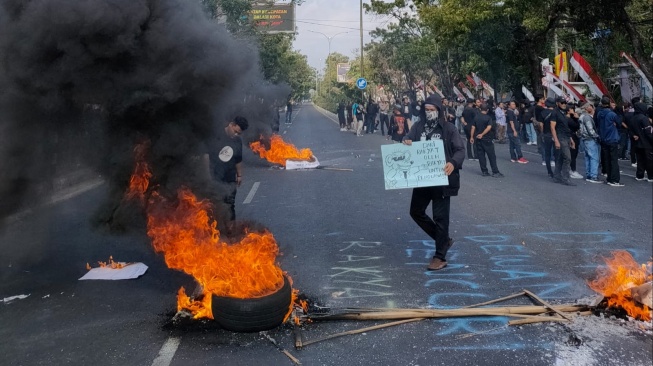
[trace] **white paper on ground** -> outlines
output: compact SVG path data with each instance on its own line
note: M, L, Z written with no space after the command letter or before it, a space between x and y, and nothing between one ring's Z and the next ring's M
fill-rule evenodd
M32 294L26 294L28 295L21 294L23 295L19 295L8 297L6 297L2 299L0 299L0 302L8 303L13 301L16 300L21 300L26 298L30 296Z
M139 262L137 263L129 264L122 268L118 269L113 269L109 267L104 267L94 268L90 270L78 280L120 280L137 278L144 274L148 268L145 264Z
M286 160L286 170L307 169L312 169L317 168L320 164L318 160L314 155L310 161L296 160L292 160L290 159Z

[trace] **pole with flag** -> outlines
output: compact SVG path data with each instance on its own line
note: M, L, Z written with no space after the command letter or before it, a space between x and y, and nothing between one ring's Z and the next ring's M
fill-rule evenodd
M594 71L590 65L578 52L574 51L571 59L570 63L575 70L579 73L579 75L588 86L592 93L600 97L603 97L603 95L608 95L612 100L612 98L607 88L601 80L597 73Z

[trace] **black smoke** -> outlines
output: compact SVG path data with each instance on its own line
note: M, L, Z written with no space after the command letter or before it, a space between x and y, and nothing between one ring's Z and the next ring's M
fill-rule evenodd
M248 117L250 128L245 135L246 142L270 133L275 101L282 100L289 92L286 87L268 85L261 75L256 47L246 39L234 39L222 25L204 16L199 1L185 0L0 0L0 193L0 219L37 200L50 189L53 177L80 164L89 167L108 179L111 193L94 216L96 223L119 227L133 219L130 215L138 211L120 202L134 165L133 149L136 143L147 141L151 144L148 156L155 177L152 184L173 195L180 185L188 185L215 203L217 217L224 209L219 206L224 190L201 172L201 158L213 139L223 138L225 122L237 115Z

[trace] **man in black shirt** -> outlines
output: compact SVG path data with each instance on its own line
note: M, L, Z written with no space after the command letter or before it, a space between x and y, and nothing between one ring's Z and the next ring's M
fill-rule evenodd
M232 121L228 123L224 130L225 133L220 135L211 145L209 151L208 158L213 179L220 182L226 183L229 190L228 194L224 197L224 202L229 205L231 220L235 220L235 199L237 191L237 187L241 186L243 173L242 168L242 141L240 136L248 127L248 122L245 118L238 116Z
M495 149L494 150L495 127L494 123L488 113L489 108L487 104L482 104L480 110L481 114L475 118L475 122L471 129L472 140L476 147L476 151L482 173L482 176L490 176L486 164L485 154L487 154L492 170L492 177L499 178L504 177L497 168Z
M544 156L544 160L549 177L553 178L554 174L553 175L552 165L555 166L554 162L557 158L559 149L554 149L554 143L550 125L554 114L556 104L555 99L550 97L545 100L545 109L541 111L542 121L542 137Z
M518 115L516 108L516 101L510 101L509 108L506 113L507 133L509 140L509 146L511 158L511 162L515 162L525 164L529 162L524 158L521 149L521 144L519 136L520 126Z
M472 140L470 140L471 136L471 128L474 124L475 119L477 111L474 107L474 99L467 99L467 106L463 111L462 115L461 120L467 140L466 144L467 146L467 156L469 160L476 160L476 154Z
M556 183L560 183L569 186L576 186L570 180L571 148L575 148L575 144L571 136L571 131L569 127L569 117L567 117L567 103L564 98L558 97L556 101L557 107L554 111L550 120L550 126L555 148L558 150L558 156L556 162L556 167L553 178Z

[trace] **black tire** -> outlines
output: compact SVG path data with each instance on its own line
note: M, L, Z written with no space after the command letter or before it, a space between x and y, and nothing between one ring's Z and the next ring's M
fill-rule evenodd
M284 286L275 293L260 298L244 299L239 299L228 297L223 297L213 296L212 307L214 319L224 329L236 332L257 332L272 329L280 325L289 310L292 297L292 288L287 277L284 276Z

